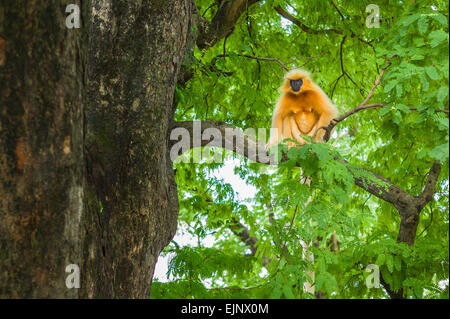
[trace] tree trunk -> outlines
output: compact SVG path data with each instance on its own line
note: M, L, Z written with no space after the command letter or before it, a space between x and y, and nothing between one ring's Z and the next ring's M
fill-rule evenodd
M160 252L175 234L178 209L177 194L172 167L168 153L168 130L174 111L172 104L176 80L190 26L191 2L187 0L153 1L107 1L83 1L81 29L67 29L65 7L58 1L47 1L36 4L18 4L12 1L0 4L0 151L0 297L60 297L148 298L155 264ZM66 288L67 264L78 264L81 274L81 289Z
M155 264L161 251L173 237L176 230L178 211L177 193L168 146L169 126L174 114L172 104L177 75L183 59L191 11L189 0L158 1L150 0L140 2L125 0L111 2L98 0L92 0L93 6L89 59L88 126L87 146L88 152L88 175L90 220L86 226L88 239L84 248L87 274L84 283L89 286L87 297L127 297L131 298L148 297Z
M50 1L29 2L20 4L14 1L1 1L0 6L0 97L0 298L17 297L77 297L78 289L67 289L65 282L67 264L81 262L83 238L81 234L83 229L82 221L85 214L83 207L84 190L83 119L83 103L85 83L86 42L80 29L68 29L65 25L65 7L56 0Z

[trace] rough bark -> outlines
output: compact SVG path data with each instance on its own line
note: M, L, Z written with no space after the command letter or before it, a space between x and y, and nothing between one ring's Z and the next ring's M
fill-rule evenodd
M178 85L182 87L194 76L194 68L196 64L194 54L194 49L196 46L203 51L215 45L219 41L232 33L235 25L242 14L252 6L259 2L259 0L221 0L217 1L217 11L211 21L202 17L195 6L194 0L191 0L193 9L190 23L193 27L188 40L186 54L184 58L183 64L178 81Z
M155 1L83 1L81 29L69 29L65 27L66 5L57 1L33 2L21 4L12 1L0 2L0 297L44 298L87 297L145 298L149 296L152 277L158 254L175 234L178 208L177 194L173 171L168 152L168 128L174 112L172 105L174 89L190 26L191 0ZM79 265L81 272L81 289L67 289L65 267L72 263Z
M1 1L0 6L0 103L0 298L11 297L77 297L78 289L67 289L65 282L67 265L80 260L82 253L82 230L84 189L83 184L84 165L83 144L83 114L82 109L86 79L85 65L87 49L82 29L68 29L65 25L65 5L61 5L60 1L49 1L29 2L20 4L14 1Z
M87 148L88 153L89 215L92 221L86 225L87 237L84 252L85 268L87 272L84 282L87 287L87 297L103 297L136 298L149 296L152 276L159 253L169 243L176 231L178 208L177 194L172 164L168 155L167 139L169 124L173 117L174 111L172 104L177 75L184 55L191 11L191 2L187 0L157 1L110 1L92 0L93 8L89 48L89 69L88 125Z
M198 26L200 31L196 42L198 47L201 49L206 49L214 45L218 41L228 35L233 29L237 21L242 14L242 13L259 0L222 0L218 2L218 10L214 17L210 22L205 19L202 19Z

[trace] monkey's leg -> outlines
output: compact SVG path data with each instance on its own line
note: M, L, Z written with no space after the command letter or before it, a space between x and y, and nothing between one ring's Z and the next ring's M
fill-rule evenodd
M286 116L283 121L283 125L282 136L283 139L295 139L292 135L292 128L291 126L292 116ZM290 147L295 146L295 143L291 141L288 141L284 143Z
M296 116L291 116L290 119L291 135L292 133L293 139L294 139L298 141L301 145L307 144L307 143L301 136L301 132L298 127L295 117Z

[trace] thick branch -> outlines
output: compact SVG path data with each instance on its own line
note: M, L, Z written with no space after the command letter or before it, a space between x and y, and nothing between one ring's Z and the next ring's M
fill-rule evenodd
M369 170L362 168L358 168L352 167L349 163L345 161L341 161L347 168L355 177L354 181L356 185L365 190L373 195L390 203L395 206L400 205L404 205L413 199L413 196L404 190L387 179ZM382 185L375 183L364 176L371 176L380 181Z
M406 243L409 245L413 245L416 237L417 227L419 223L420 213L427 203L433 200L433 197L435 193L437 183L441 168L439 161L435 161L432 166L428 174L426 182L422 193L418 196L396 206L400 214L401 218L400 228L397 241Z
M202 21L199 26L199 30L200 32L197 39L197 46L201 49L206 49L212 46L221 39L228 35L234 27L238 19L246 9L259 1L260 0L231 0L227 1L220 1L218 11L210 23L208 20L202 18Z
M258 152L254 153L252 150L266 150L266 142L258 140L254 137L247 134L240 129L224 122L214 121L208 121L200 121L192 122L194 121L173 122L171 129L179 128L183 128L188 131L190 140L190 148L202 146L225 148L245 157L246 157L253 161L265 164L268 164L269 160L269 155L265 152ZM220 139L213 139L211 142L210 138L202 139L201 140L198 146L194 140L194 135L200 134L200 136L207 135L209 138L209 133L205 133L205 131L210 129L217 129L220 133ZM194 126L201 123L200 132L195 132ZM235 140L242 140L244 143L234 143ZM177 141L170 140L173 145ZM227 133L227 131L231 132L234 134Z
M441 169L441 165L440 165L439 161L435 161L432 166L428 174L426 182L422 193L418 196L418 200L420 201L420 210L429 202L433 200L433 197L436 191L436 186Z
M264 164L269 164L269 159L273 159L266 153L266 142L258 140L255 137L245 134L242 130L224 122L210 121L204 121L198 122L186 121L184 122L173 122L171 129L179 128L183 128L188 131L190 140L190 148L202 146L211 146L225 148L250 159L250 160ZM404 190L385 178L364 168L356 168L345 161L341 161L349 170L355 176L354 181L356 185L377 197L395 205L403 205L412 200L412 196ZM214 139L210 142L209 133L205 134L209 138L199 141L199 145L195 145L194 136L196 135L203 136L205 130L212 128L217 129L220 133L220 139ZM380 185L370 180L369 176L379 180L385 185ZM225 132L228 130L233 130L234 136ZM241 140L245 143L234 143L235 140ZM198 132L194 132L194 125L197 125ZM171 141L172 145L178 141ZM257 153L252 151L257 150Z
M193 9L191 23L192 29L189 35L186 47L186 55L181 69L179 73L178 84L182 87L193 77L195 71L193 66L196 65L196 59L194 53L195 46L203 50L205 50L217 43L220 39L228 37L233 31L235 25L241 14L249 7L260 0L237 0L223 1L218 1L218 10L211 22L204 18L198 11L194 4ZM223 72L219 70L213 69L212 72L220 72L222 75L229 76L233 73Z

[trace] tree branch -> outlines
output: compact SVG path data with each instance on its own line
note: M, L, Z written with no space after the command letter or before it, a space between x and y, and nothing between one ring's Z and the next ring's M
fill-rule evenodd
M206 129L215 128L220 132L220 139L206 140L201 139L200 144L195 146L205 146L225 148L238 154L248 158L253 161L265 164L269 164L269 158L273 160L266 152L260 151L266 149L266 142L259 140L252 136L245 134L242 130L224 122L210 121L202 121L196 123L200 125L200 132L195 133L202 136ZM345 165L354 177L354 184L377 197L395 205L404 205L405 201L410 201L412 197L411 195L387 179L367 169L355 167L346 161L339 161ZM180 128L186 129L189 133L190 143L190 148L194 148L194 122L189 121L183 122L173 122L171 129ZM230 129L233 130L234 136L225 132ZM235 140L241 140L245 143L234 143ZM371 179L380 180L381 183L376 183ZM255 153L249 150L260 150ZM170 141L173 145L178 141Z
M335 29L333 28L318 30L313 29L309 27L304 24L299 20L293 16L279 5L275 7L275 9L279 14L285 18L301 28L304 32L312 34L328 34L332 33L341 35L345 33L341 30ZM368 45L373 48L373 45L369 42L359 37L353 32L351 32L351 38L357 37L358 41L359 41Z
M316 30L309 27L304 24L299 20L293 16L279 5L275 7L275 10L282 16L293 23L301 28L304 32L312 34L326 34L333 33L338 34L342 34L344 33L340 30L334 29L330 29Z
M436 160L433 164L429 171L425 185L423 191L418 197L419 202L420 206L420 210L427 205L427 203L433 200L433 197L436 191L436 186L439 174L440 174L441 168L440 162Z
M282 62L279 59L275 58L270 58L258 57L245 54L237 54L237 56L256 60L261 61L269 61L278 63L285 71L289 71L289 68ZM216 56L211 60L211 64L214 66L218 58L226 58L230 56L227 54L221 54Z
M336 118L331 121L328 127L320 127L326 130L324 137L324 141L328 141L330 137L331 132L336 125L343 120L349 116L358 112L365 109L380 107L384 107L386 104L378 104L366 105L373 95L376 89L380 83L383 76L386 70L391 64L388 60L388 65L384 68L383 68L378 77L375 81L369 93L362 103L355 108ZM341 50L342 48L342 42L341 44ZM346 38L344 37L343 41ZM341 64L342 66L342 59Z
M449 110L443 109L438 109L433 112L437 113L441 112L444 113L449 114ZM408 108L412 111L417 111L418 109L414 107L412 108Z
M250 236L249 230L241 223L240 222L235 220L232 224L229 225L230 230L238 237L242 240L241 241L249 247L252 253L252 256L255 256L257 249L256 244L258 240L255 236Z
M344 120L348 117L354 114L364 110L377 108L381 108L385 107L390 103L383 104L375 103L377 104L360 105L338 117L333 119L328 127L322 127L322 129L327 129L331 127L330 131L331 132L334 127L340 122ZM449 114L449 110L441 109L439 109L434 111L436 113L442 112L443 113ZM327 137L327 133L324 135L324 141L328 141L330 137L330 132ZM417 108L413 107L408 109L412 111L417 111ZM326 136L327 138L325 139Z
M345 20L344 16L343 15L337 6L334 2L333 0L330 0L334 8L336 9L340 16L343 21Z
M255 256L257 251L257 244L258 240L255 236L250 236L249 230L246 228L247 227L238 221L236 220L231 224L229 226L230 230L238 237L240 238L242 242L250 248L251 252L251 256ZM271 259L263 255L262 257L263 261L263 265L266 266L270 263Z
M197 63L197 60L194 56L194 50L196 45L200 50L205 50L217 43L220 39L228 37L233 31L235 25L241 14L251 6L260 0L231 0L227 1L219 0L213 5L218 5L218 10L211 22L202 16L209 8L201 15L198 11L197 7L193 4L192 18L190 22L192 31L190 32L186 46L186 53L183 64L178 76L178 83L182 88L194 75L195 71L194 67ZM225 76L230 76L232 73L219 70L213 68L212 72L218 72Z
M345 70L343 60L343 46L345 42L347 36L344 36L340 44L340 57L341 75L334 81L334 85L331 92L330 97L332 99L336 87L340 79L345 76L357 87L358 87L357 83L355 82ZM361 95L364 90L363 88L359 88L361 93Z
M324 137L324 141L328 141L331 136L331 133L334 127L340 122L344 120L348 117L354 114L363 110L369 109L380 108L386 107L389 103L383 104L378 103L372 104L367 104L373 96L376 89L379 85L384 74L387 69L391 64L390 61L387 61L387 67L383 68L379 75L375 81L369 93L365 99L356 107L348 111L342 115L338 117L333 119L327 127L322 127L318 129L325 129L326 131ZM433 111L436 113L442 112L443 113L449 114L449 110L443 109ZM341 60L341 67L343 72L337 80L342 77L345 73L342 66L342 58ZM414 107L408 109L412 111L417 111L418 109ZM341 49L342 47L342 42L341 43Z
M218 10L211 22L208 21L202 17L199 27L199 34L196 42L198 47L202 50L207 49L212 46L221 39L228 35L234 27L241 14L246 11L246 9L259 1L260 0L230 0L226 1L220 1Z
M397 242L403 242L409 245L413 245L416 237L417 226L419 222L420 213L424 206L433 199L441 167L438 161L434 162L428 174L426 182L422 192L419 196L413 196L387 179L369 170L351 165L347 161L334 158L344 164L354 178L354 184L378 198L391 203L398 211L401 219ZM266 141L260 141L227 123L212 121L205 121L196 124L200 124L200 136L203 136L203 132L207 129L214 128L220 131L221 137L212 141L201 139L201 144L196 146L206 146L225 147L225 148L259 163L267 164L267 153L262 157L266 161L259 159L259 152L265 149ZM258 239L251 236L245 226L237 221L230 228L244 243L250 247L253 257L256 253ZM194 144L194 122L172 122L171 129L180 128L184 128L189 131L190 143L191 148ZM387 282L380 278L383 285L391 298L403 298L403 290L393 291ZM233 129L236 140L241 140L245 143L234 143L234 137L226 134L226 129ZM249 146L255 149L259 147L258 155L249 154ZM262 255L264 266L268 264L271 260ZM365 98L365 103L371 98ZM173 144L178 141L169 141ZM365 108L369 108L368 104Z

